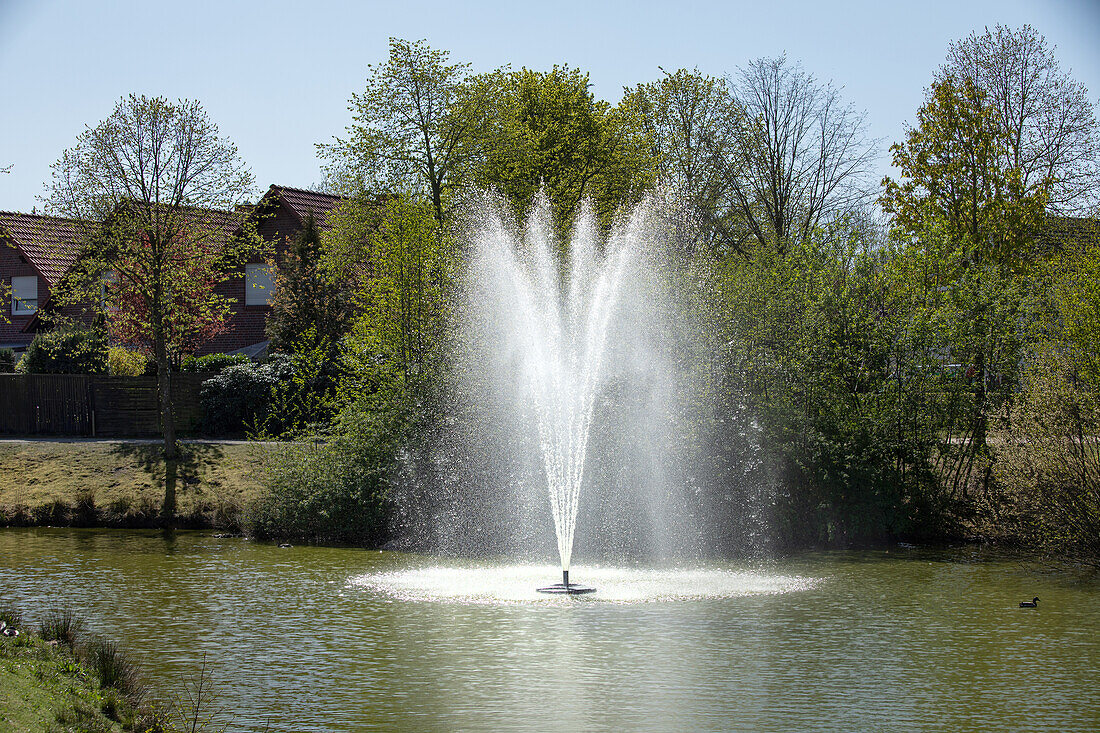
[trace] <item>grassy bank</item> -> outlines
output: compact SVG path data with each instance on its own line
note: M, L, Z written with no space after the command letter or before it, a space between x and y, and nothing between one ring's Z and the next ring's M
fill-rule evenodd
M132 705L116 689L104 687L95 673L77 660L73 652L65 645L50 645L38 635L24 632L16 638L0 637L0 733L22 733L26 731L90 731L108 733L127 730L139 730Z
M165 464L160 444L79 442L0 443L0 525L34 525L139 527L160 526L168 520L164 512L165 500L175 503L172 520L179 526L239 528L242 510L260 493L259 477L264 452L279 449L251 444L188 443L181 445L181 458L174 466Z

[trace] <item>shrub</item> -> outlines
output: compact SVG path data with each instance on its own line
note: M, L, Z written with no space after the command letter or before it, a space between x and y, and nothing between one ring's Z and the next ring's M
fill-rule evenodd
M215 372L219 373L227 367L251 363L252 361L247 355L238 353L214 353L200 357L188 356L183 359L180 371L189 372Z
M220 374L204 382L200 394L203 411L203 429L211 434L247 431L258 436L284 436L316 431L332 417L332 396L335 389L337 368L333 362L324 360L318 352L293 355L277 354L264 363L248 363L227 367Z
M46 615L39 624L39 635L46 641L59 641L70 647L74 645L84 626L83 620L77 616L72 609L60 609L54 608L47 611Z
M264 363L244 363L227 367L216 376L204 382L200 392L200 399L203 411L203 430L211 435L242 431L249 425L266 418L274 389L282 382L293 379L293 367L291 358L279 355Z
M83 327L66 327L36 334L20 364L21 372L33 373L101 374L107 372L107 346L105 336L97 330Z
M0 349L0 373L9 373L14 371L16 362L14 350L5 348L6 349Z
M115 376L141 376L145 374L148 358L139 352L120 347L109 347L108 352L108 374Z
M388 530L390 511L387 490L395 466L393 450L376 426L361 425L365 430L359 433L349 431L325 444L292 447L280 453L268 468L265 494L253 507L246 520L247 533L261 539L286 539L363 546L377 546L383 542Z

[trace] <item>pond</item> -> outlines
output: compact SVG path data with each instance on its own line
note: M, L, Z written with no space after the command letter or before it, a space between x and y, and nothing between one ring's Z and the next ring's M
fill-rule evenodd
M173 690L207 658L219 702L237 730L361 731L366 730L698 730L702 731L879 730L1096 730L1100 725L1100 633L1100 583L1095 578L967 549L818 553L764 563L716 565L684 571L573 567L573 579L598 586L597 594L574 598L537 596L534 585L556 581L554 571L373 551L308 547L283 548L202 533L51 529L0 529L0 604L13 604L32 620L51 605L72 606L86 616L92 630L113 638L136 656L157 687ZM1040 596L1038 610L1018 609L1018 602Z

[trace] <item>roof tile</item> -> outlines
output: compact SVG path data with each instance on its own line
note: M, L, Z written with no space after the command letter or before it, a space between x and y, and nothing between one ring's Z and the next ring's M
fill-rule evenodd
M79 254L81 234L79 221L42 215L11 212L0 212L0 232L10 238L20 251L48 282L51 287L55 286L72 266Z

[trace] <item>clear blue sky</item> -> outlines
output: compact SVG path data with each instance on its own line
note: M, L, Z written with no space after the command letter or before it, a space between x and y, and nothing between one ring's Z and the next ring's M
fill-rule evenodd
M0 174L0 210L31 211L50 176L50 165L84 128L108 116L119 97L130 92L198 99L251 167L260 190L272 183L305 187L322 179L314 145L340 133L350 120L346 100L362 87L367 65L386 59L388 38L421 39L484 72L505 64L542 70L563 62L589 72L595 95L614 104L625 87L657 78L659 69L695 68L712 75L733 74L750 59L786 53L819 78L842 86L847 99L866 112L871 135L883 139L880 173L888 171L887 146L902 135L950 41L999 23L1014 27L1029 23L1055 45L1063 67L1088 87L1091 100L1100 99L1100 0L926 0L922 2L660 2L475 2L343 2L106 0L0 0L0 167L13 164L11 174Z

